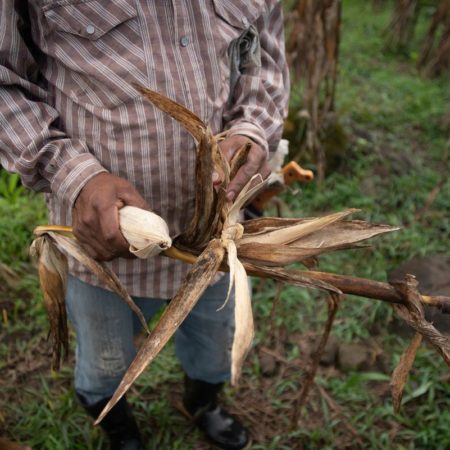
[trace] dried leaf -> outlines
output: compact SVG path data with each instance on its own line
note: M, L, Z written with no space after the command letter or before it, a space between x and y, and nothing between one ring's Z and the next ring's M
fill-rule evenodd
M244 266L249 275L269 278L291 284L292 285L301 287L317 289L338 294L342 294L341 290L331 284L321 280L318 278L311 277L308 272L302 272L297 270L280 268L281 267L269 267L260 265L256 265L245 261Z
M238 243L239 247L238 252L240 257L250 260L255 263L259 262L265 265L277 265L282 266L301 261L306 258L328 252L345 249L360 247L359 242L380 234L394 231L399 228L382 225L375 225L362 221L340 221L328 224L319 223L319 229L311 231L311 227L315 227L316 219L308 219L289 226L283 226L283 222L279 222L282 226L277 229L273 227L276 223L272 221L271 228L267 227L267 222L259 222L261 227L259 231L250 235L244 233L243 237ZM297 231L309 228L310 233L285 245L276 242L285 239L282 235L291 236L294 227Z
M154 91L136 85L136 89L157 107L168 114L176 120L198 141L196 173L197 182L196 186L195 209L194 216L186 230L177 240L184 246L197 248L205 246L213 234L212 223L217 221L216 216L221 213L215 208L217 199L212 182L212 171L217 171L222 178L228 181L228 167L218 147L217 141L212 134L211 130L192 112L183 106Z
M247 184L242 190L237 197L234 202L227 214L228 221L231 223L237 223L239 219L240 215L240 211L249 200L261 191L266 188L266 186L272 182L273 176L271 175L263 181L261 174L255 174L250 180ZM259 183L252 187L252 184L256 182L259 179Z
M19 275L12 269L7 265L1 262L0 263L0 279L4 280L4 281L7 285L9 287L13 289L17 288L19 283L20 279Z
M303 248L290 245L267 244L256 243L252 244L246 244L239 246L238 251L239 258L243 260L251 262L255 264L262 264L268 266L276 266L280 267L302 261L332 250L328 248L323 249L319 248Z
M409 373L415 360L416 354L422 342L422 334L416 333L407 348L402 355L399 362L392 375L391 385L393 405L395 413L399 413L401 406L401 402L404 388Z
M338 221L358 210L354 209L349 209L349 210L332 214L305 222L296 224L288 227L284 227L281 229L270 231L266 233L255 236L245 236L239 241L238 245L248 244L248 243L283 244L287 244L298 241L300 239L314 232L316 232L328 226L334 222Z
M113 291L119 295L136 314L147 333L150 333L146 322L141 310L138 307L122 285L117 276L105 265L95 260L88 255L76 240L67 237L59 234L56 232L48 232L48 235L62 248L95 275Z
M164 112L183 125L183 126L194 138L199 143L204 135L205 135L207 127L201 119L191 111L185 107L163 95L159 93L144 87L137 85L133 85L142 95L159 109Z
M325 248L329 247L332 251L338 249L351 248L353 244L366 240L378 235L399 230L399 228L386 225L374 224L358 220L344 221L344 220L333 223L298 240L293 242L293 245L297 245L306 248Z
M223 304L219 309L220 310L224 308L228 301L232 291L233 286L234 286L237 267L236 267L238 262L236 246L232 240L229 240L227 244L228 265L229 269L229 285L227 293L225 300Z
M234 282L235 286L235 329L231 354L231 384L236 385L240 377L244 361L247 354L250 349L254 335L254 327L250 293L248 280L246 272L241 262L236 258Z
M212 174L215 168L213 154L213 146L217 147L217 143L213 141L212 135L208 135L208 137L201 140L199 144L196 165L196 187L195 208L194 215L187 228L177 240L185 246L189 248L196 248L207 243L211 236L211 225L217 212L215 207L217 195L214 189L212 181Z
M32 255L38 260L38 268L40 284L49 321L49 337L52 343L52 369L59 370L63 348L66 358L68 354L68 332L66 311L65 304L65 297L68 269L66 259L48 236L40 236L32 244L30 251Z
M153 331L141 347L135 359L128 369L115 393L103 410L95 423L98 424L120 399L144 370L151 363L195 305L198 300L215 276L224 256L224 249L220 240L213 239L191 268L176 295L170 302Z
M228 178L233 179L238 171L247 160L248 155L253 144L249 141L239 148L233 156L230 162L230 174Z
M267 217L262 217L260 218L247 220L242 222L244 229L244 234L248 236L252 234L260 234L269 231L298 224L313 220L313 218L289 218Z

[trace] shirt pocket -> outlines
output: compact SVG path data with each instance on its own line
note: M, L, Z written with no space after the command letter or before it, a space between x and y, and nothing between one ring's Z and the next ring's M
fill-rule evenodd
M47 44L47 51L56 65L52 82L57 89L77 103L110 108L138 95L131 83L142 84L146 77L144 72L145 62L142 39L137 19L137 12L132 2L125 0L44 0L42 11L48 28L43 31Z
M233 29L236 35L238 36L261 16L265 11L266 7L265 0L258 0L246 1L242 0L238 1L228 0L212 0L214 9L217 16L223 21L230 26L229 30Z
M219 62L221 86L220 92L214 102L216 109L224 108L230 94L230 85L231 67L229 51L232 41L238 38L266 12L266 0L254 0L250 1L240 0L212 0L212 12L213 16L212 21L212 30L213 44L219 57Z

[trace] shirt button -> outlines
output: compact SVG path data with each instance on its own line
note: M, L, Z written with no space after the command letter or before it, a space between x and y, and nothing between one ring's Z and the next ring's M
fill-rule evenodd
M184 47L188 46L189 42L189 38L186 36L182 36L180 40L180 44L183 48Z
M95 27L91 24L89 24L86 28L86 33L90 35L94 34L95 32Z
M247 27L249 25L249 21L248 21L247 17L243 16L245 17L242 17L242 21L243 25Z

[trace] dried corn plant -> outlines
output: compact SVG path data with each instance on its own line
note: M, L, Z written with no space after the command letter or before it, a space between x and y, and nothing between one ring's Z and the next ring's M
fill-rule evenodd
M438 5L433 16L425 38L418 63L418 67L427 75L431 77L435 77L441 75L450 70L450 0L441 0Z
M330 121L335 122L334 108L341 20L341 0L296 0L291 12L287 17L286 27L289 33L286 45L286 49L293 79L301 84L301 111L295 112L296 116L300 118L303 134L298 151L295 157L298 160L303 152L308 152L315 157L317 165L317 178L320 183L325 176L326 162L326 155L322 142L326 128L330 126Z
M430 2L426 2L417 0L397 0L391 21L387 30L387 34L386 47L395 51L399 50L403 51L407 50L411 43L417 21L422 8L432 6L435 8L425 37L422 46L417 64L419 69L426 75L430 77L437 77L449 71L450 67L450 0L435 0Z
M155 92L142 88L137 89L157 107L181 123L190 133L197 143L197 177L195 213L185 232L172 242L162 219L150 212L127 207L120 211L121 229L132 250L142 258L163 251L165 255L192 263L192 267L155 327L148 335L112 398L97 420L97 424L127 391L136 379L154 359L189 313L219 270L230 272L230 288L235 287L235 334L232 346L232 383L237 384L245 357L250 347L253 335L253 322L247 274L270 278L297 286L318 289L340 298L343 293L352 293L391 302L416 331L432 342L448 364L449 344L428 327L418 312L412 308L409 298L413 295L414 301L442 307L450 305L450 298L421 296L412 288L406 291L388 284L334 274L286 268L289 264L298 263L311 267L318 256L327 252L358 247L362 241L397 229L386 225L376 225L357 220L346 220L355 210L351 209L322 217L297 219L263 218L238 223L239 211L248 200L263 189L270 181L253 178L232 204L226 200L226 187L246 158L251 145L244 145L229 163L224 159L218 145L218 140L201 120L186 108ZM38 260L41 285L49 312L55 359L59 359L62 346L67 348L67 324L63 311L64 289L67 268L59 253L58 247L64 249L92 271L111 289L119 294L137 313L146 328L142 315L115 275L102 264L91 259L72 236L70 227L46 226L35 229L37 237L32 248ZM324 347L338 306L335 301L319 351ZM213 171L219 172L225 182L219 190L214 189L211 180ZM314 366L308 375L311 383L315 372ZM304 401L307 392L303 392L299 403Z
M418 16L419 10L419 0L396 0L395 6L391 21L387 29L387 34L386 47L392 50L403 50L407 49L414 34L414 31Z

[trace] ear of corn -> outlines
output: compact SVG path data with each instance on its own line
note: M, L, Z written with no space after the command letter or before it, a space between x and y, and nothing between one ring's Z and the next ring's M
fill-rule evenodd
M149 211L145 211L136 207L126 206L119 210L120 227L123 234L130 245L129 251L140 258L144 259L155 256L161 252L171 247L172 241L169 235L169 230L165 221L159 216Z

